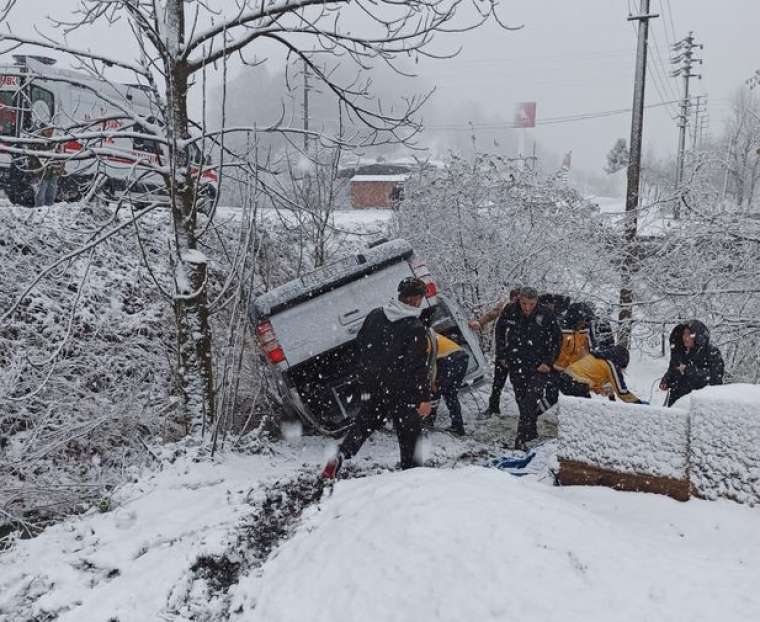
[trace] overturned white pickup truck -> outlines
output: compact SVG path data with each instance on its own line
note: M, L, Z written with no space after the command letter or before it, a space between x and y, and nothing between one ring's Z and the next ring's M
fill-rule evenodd
M468 328L466 318L456 303L440 294L428 268L415 254L407 241L398 239L377 244L256 297L251 304L250 313L260 347L274 380L275 396L288 414L298 416L311 427L324 434L339 434L346 430L359 408L356 361L358 355L355 338L367 314L396 295L398 283L405 277L417 276L427 283L426 299L423 303L423 316L436 331L456 341L470 353L469 367L463 383L463 389L473 388L484 380L486 364L476 336Z

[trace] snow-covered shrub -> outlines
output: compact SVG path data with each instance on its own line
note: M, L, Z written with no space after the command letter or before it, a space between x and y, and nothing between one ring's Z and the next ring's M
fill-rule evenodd
M35 209L4 207L0 209L0 263L4 268L0 307L7 316L0 325L0 520L21 516L44 517L71 510L95 500L139 466L154 460L148 448L155 440L173 440L188 433L188 423L178 417L174 367L176 342L170 302L158 289L171 290L170 272L164 248L171 231L168 213L158 209L131 223L132 212L86 204L59 204L49 208ZM213 301L211 318L218 376L219 432L238 431L258 425L261 412L269 409L263 394L262 374L246 312L251 285L261 281L260 273L253 279L259 255L273 260L285 251L277 239L251 241L255 252L243 253L247 226L239 209L233 218L217 218L204 251L209 256L209 289ZM286 266L269 271L270 278L291 278Z
M517 284L534 286L541 291L565 293L594 302L608 302L617 295L617 275L608 243L608 234L591 205L559 178L519 170L502 157L479 154L469 160L453 154L441 169L424 169L407 185L397 220L397 234L409 240L434 269L446 289L471 311L487 308L505 297L509 289Z
M82 500L98 496L148 456L140 441L167 432L161 409L169 405L172 324L167 306L150 280L131 226L88 249L88 244L120 224L111 211L90 205L71 204L33 210L6 207L0 208L0 263L4 270L0 306L5 314L23 293L18 306L0 323L0 434L4 448L0 450L0 509L14 515L34 510L42 514L69 510ZM156 235L145 235L142 248L159 278L166 272ZM26 291L40 274L39 282Z
M760 456L757 451L760 446L760 386L739 384L708 388L693 393L678 401L689 403L691 418L690 469L691 484L696 493L708 499L723 497L750 504L760 504Z

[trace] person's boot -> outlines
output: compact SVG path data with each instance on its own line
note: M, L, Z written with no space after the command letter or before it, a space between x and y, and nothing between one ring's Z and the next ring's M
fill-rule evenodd
M483 419L488 419L495 415L497 416L501 414L500 408L498 400L494 401L492 397L489 402L487 409L478 415L478 418Z
M334 457L329 460L323 469L320 476L324 480L331 480L335 479L343 463L343 454L339 451Z

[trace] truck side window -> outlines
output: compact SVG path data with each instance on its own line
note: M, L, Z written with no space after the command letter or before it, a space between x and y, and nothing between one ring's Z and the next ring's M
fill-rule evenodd
M32 83L29 93L29 101L23 101L22 106L24 109L24 119L23 126L26 131L31 130L36 127L45 127L51 125L55 112L55 102L54 95L49 91Z

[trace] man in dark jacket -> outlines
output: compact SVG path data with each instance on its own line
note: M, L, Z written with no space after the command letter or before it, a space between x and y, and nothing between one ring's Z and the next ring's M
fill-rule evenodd
M669 392L666 406L671 406L680 398L695 390L711 385L723 384L724 363L719 349L711 344L709 331L703 323L696 319L685 323L679 324L672 330L670 337L671 357L668 369L660 383L660 389Z
M525 443L537 438L537 419L539 412L539 402L542 396L554 362L559 352L561 339L561 331L554 315L549 309L538 303L538 296L535 288L525 287L521 289L519 302L506 307L498 320L496 330L496 341L497 358L504 358L507 362L520 414L515 445L515 449L525 449Z
M496 356L494 363L494 373L492 389L489 399L489 405L487 410L484 414L485 418L495 415L501 415L500 406L501 395L507 380L509 372L506 361ZM520 288L514 288L510 290L508 300L502 301L475 320L469 321L469 327L473 330L480 332L488 324L498 319L506 307L511 304L516 303L519 299Z
M429 416L431 409L431 375L435 357L435 344L419 317L425 294L425 282L410 276L398 285L398 298L368 313L357 336L359 380L362 403L360 411L340 445L336 456L329 460L322 473L324 479L334 479L343 461L356 454L367 439L388 418L392 419L398 437L402 470L420 465L417 446L421 431L421 418Z

